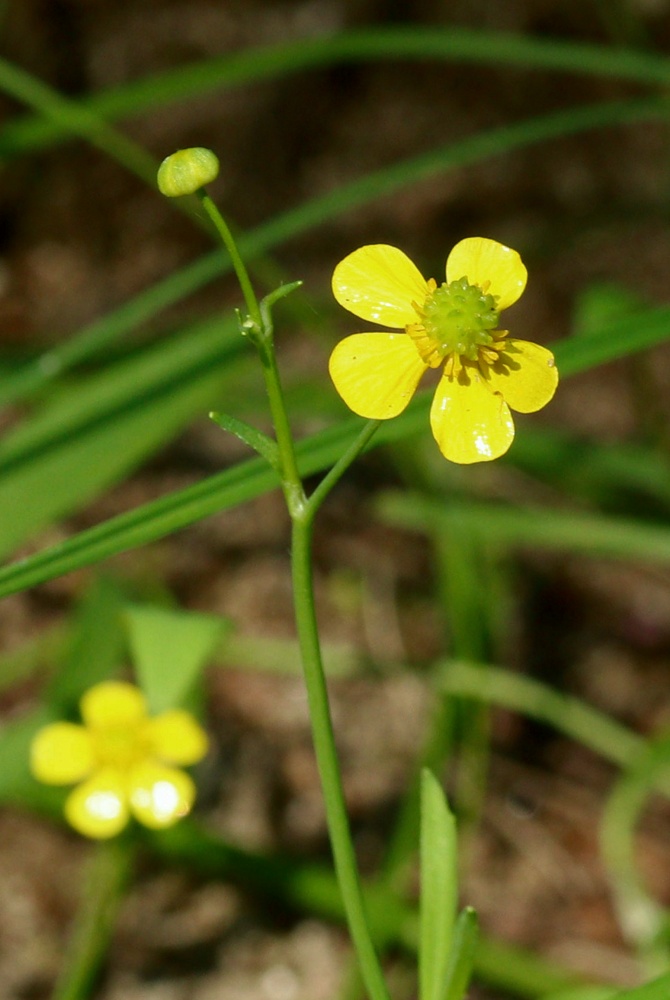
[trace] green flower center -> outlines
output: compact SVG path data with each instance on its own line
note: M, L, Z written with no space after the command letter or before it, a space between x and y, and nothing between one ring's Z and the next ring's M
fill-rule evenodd
M477 360L479 349L491 345L494 339L489 331L496 330L500 315L496 308L496 297L483 291L479 286L469 284L466 276L448 283L444 283L428 295L422 310L422 322L426 335L433 341L440 356L445 357L455 354L473 361Z

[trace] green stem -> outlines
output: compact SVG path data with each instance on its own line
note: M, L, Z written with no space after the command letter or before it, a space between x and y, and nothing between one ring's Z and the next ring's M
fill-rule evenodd
M230 256L246 305L248 317L241 325L242 332L248 335L259 351L280 458L280 475L287 506L291 517L302 512L306 502L301 478L298 469L294 443L286 410L274 348L272 319L269 306L266 302L259 304L245 265L231 231L219 210L205 190L201 189L197 193L203 207L214 226Z
M309 516L313 518L326 497L358 455L363 451L381 424L381 420L370 420L364 427L360 434L353 440L347 449L324 477L311 495L308 501Z
M350 932L359 959L363 981L372 1000L389 1000L389 995L370 933L349 825L336 748L320 646L314 603L311 552L312 517L310 512L302 517L293 519L292 548L292 574L296 621L307 690L315 751L321 780L334 862Z
M239 252L233 236L226 222L213 201L204 189L200 189L197 194L205 211L215 228L229 254L246 303L248 315L260 331L263 325L260 307L252 285L245 265Z
M329 704L316 618L313 587L311 545L313 520L320 503L368 441L379 425L379 421L371 421L330 471L308 503L298 468L294 442L287 413L275 354L271 308L273 297L269 296L259 304L233 236L218 209L203 189L197 194L230 255L247 306L248 316L241 326L242 332L248 335L259 351L273 422L280 461L281 482L292 523L292 544L291 553L294 606L299 643L308 697L314 745L322 786L334 862L350 932L358 957L363 978L372 1000L389 1000L389 994L374 946L364 901L347 814Z
M55 987L52 1000L85 1000L90 994L91 987L107 951L116 915L132 863L133 853L125 839L100 844L96 849L88 869L82 907L78 914L63 968Z
M293 438L285 406L272 335L271 327L258 342L258 346L264 373L265 382L280 459L280 472L283 490L289 513L292 519L302 516L306 507L306 499L298 467Z

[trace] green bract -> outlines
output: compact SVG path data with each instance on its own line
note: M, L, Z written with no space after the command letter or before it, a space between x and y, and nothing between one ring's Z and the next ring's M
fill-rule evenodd
M175 197L192 194L216 178L219 171L219 160L211 150L201 147L194 147L175 152L167 157L160 165L157 176L158 187L161 193L168 197Z

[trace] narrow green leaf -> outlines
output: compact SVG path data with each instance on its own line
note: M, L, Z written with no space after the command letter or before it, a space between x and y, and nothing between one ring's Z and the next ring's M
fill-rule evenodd
M74 616L69 647L59 669L46 691L45 699L57 715L69 712L88 688L108 678L123 665L124 639L121 624L121 611L123 604L123 595L115 583L107 578L102 577L95 580L86 592Z
M421 825L420 848L421 892L420 900L419 991L420 1000L445 1000L458 894L457 849L455 821L439 783L429 770L423 769L421 781Z
M264 458L276 472L279 472L280 464L279 450L275 441L267 435L243 421L224 413L212 412L208 416L222 429L233 434Z
M381 515L388 522L425 532L442 527L446 532L454 525L459 525L480 541L516 548L521 547L578 552L588 555L666 563L670 561L670 526L579 511L568 511L537 507L515 507L494 502L469 500L465 503L447 504L414 494L387 493L378 500L378 508Z
M134 668L152 714L183 705L220 640L222 632L226 625L224 621L213 616L150 606L133 605L125 610L124 617L127 627Z
M551 726L617 765L628 766L643 752L647 744L645 740L624 726L579 699L556 690L534 679L494 666L447 660L436 666L439 688L446 695L470 698L507 708Z
M342 33L332 36L250 48L241 52L204 59L93 94L80 101L81 114L112 121L139 115L160 107L231 87L271 80L308 69L339 63L406 59L424 62L434 60L533 69L629 79L640 83L667 85L670 80L670 60L654 53L577 43L570 41L450 27L444 30L404 24ZM0 152L5 155L15 155L46 147L68 137L75 128L68 117L27 115L7 123L0 133Z
M552 993L542 997L542 1000L615 1000L616 988L609 986L586 986L562 990L557 993Z
M654 99L614 102L570 109L506 126L453 142L373 172L286 211L241 237L238 242L241 255L248 262L289 239L343 213L448 170L461 168L486 158L556 137L596 128L667 117L670 112L666 101ZM0 380L0 400L16 400L63 371L69 366L90 356L104 344L127 333L162 308L230 270L230 263L218 248L127 303L109 317L104 317L66 343L52 349L35 363L27 365L12 379ZM646 347L667 338L667 330L645 331L645 319L638 317L639 329L628 330L629 347L622 353L631 353L646 336ZM621 356L624 344L603 336L598 349L606 360ZM584 363L578 356L566 359L573 371L582 370ZM568 369L561 367L561 360L558 365L564 378Z
M446 978L445 1000L463 1000L469 985L477 947L479 934L479 925L476 911L470 907L466 907L459 915L454 928L453 943Z
M80 382L49 403L0 442L0 555L5 555L46 526L80 508L103 489L115 483L168 440L197 414L213 404L224 377L225 365L232 362L240 349L237 337L233 338L234 324L208 321L169 340L146 350Z
M621 991L614 994L611 1000L667 1000L670 995L670 972L648 983L638 987Z

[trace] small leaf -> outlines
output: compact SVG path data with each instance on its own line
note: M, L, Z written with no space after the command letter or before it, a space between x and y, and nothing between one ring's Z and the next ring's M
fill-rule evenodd
M261 307L271 310L276 302L284 298L295 290L302 286L303 280L297 280L292 282L281 285L264 297L261 302Z
M122 666L124 647L121 614L124 601L121 591L111 580L103 577L96 579L86 592L76 612L67 653L47 689L45 697L46 702L57 716L72 709L86 690L98 682L108 679Z
M279 450L275 441L267 435L243 421L229 415L217 412L210 412L209 417L221 428L233 434L267 460L270 465L279 472L280 462Z
M461 911L454 927L453 940L446 979L445 996L446 1000L462 1000L466 993L471 975L478 940L479 928L477 913L472 907L467 907Z
M152 714L181 706L191 691L201 671L213 653L227 622L212 616L149 606L133 605L124 611L124 620L127 626L133 661L139 684L145 695Z
M419 1000L445 1000L457 902L457 847L455 821L439 783L429 770L423 769L421 781L421 818L420 851L421 877L419 967Z

